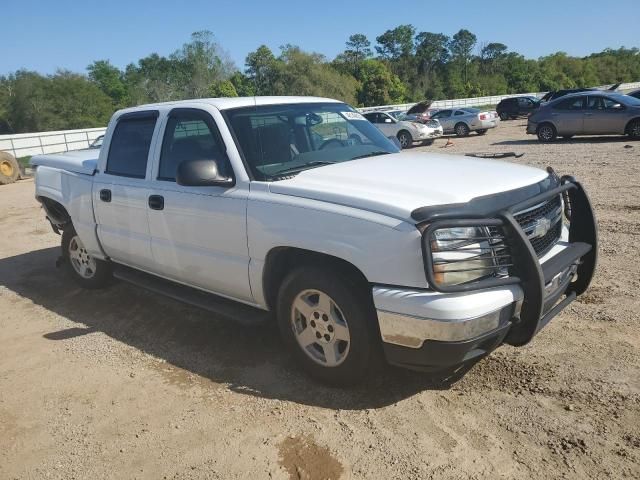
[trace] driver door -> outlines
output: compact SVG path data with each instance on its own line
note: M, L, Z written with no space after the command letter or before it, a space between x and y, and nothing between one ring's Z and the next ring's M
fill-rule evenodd
M624 132L626 125L626 118L624 106L610 98L596 95L589 95L584 120L584 132L590 134L616 134Z
M442 126L445 133L451 133L454 129L454 120L452 115L453 111L449 109L445 110L442 110L435 113L431 118L439 120Z

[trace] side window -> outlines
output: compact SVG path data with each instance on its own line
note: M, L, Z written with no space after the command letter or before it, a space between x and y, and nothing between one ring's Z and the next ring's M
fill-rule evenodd
M578 97L576 98L569 98L561 101L556 104L552 109L569 111L574 110L579 110L583 109L584 101L586 97Z
M177 169L181 162L192 160L216 160L221 174L227 176L231 176L232 172L218 131L213 121L207 113L199 110L183 109L172 111L169 116L163 139L158 176L158 180L175 181Z
M604 105L604 109L609 110L623 110L624 108L620 103L610 98L604 97L602 97L602 101Z
M136 178L145 178L149 150L158 114L154 112L140 112L120 117L116 126L110 144L105 173L115 175Z
M451 116L452 112L452 110L443 110L436 113L436 114L431 117L433 118L447 118Z
M589 96L588 99L587 109L592 110L600 110L604 108L603 103L603 99L602 97L594 96Z
M519 105L523 107L527 107L530 106L531 102L529 99L523 97L519 97L518 100Z
M455 114L455 116L461 116L465 115L465 112L463 111L456 111Z
M364 115L366 119L372 123L378 123L377 118L377 114L375 113L368 113Z

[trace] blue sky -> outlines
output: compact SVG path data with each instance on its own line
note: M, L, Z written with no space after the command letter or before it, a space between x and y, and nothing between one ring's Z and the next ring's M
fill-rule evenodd
M146 0L68 1L0 0L2 39L0 43L0 74L24 68L52 74L58 67L83 72L92 60L107 59L121 67L151 53L169 54L186 42L193 31L210 29L241 70L247 53L264 43L277 52L279 46L288 43L297 44L306 50L320 52L331 58L344 49L344 43L351 33L365 33L374 45L376 36L400 24L411 23L420 31L440 32L451 35L461 28L467 28L476 34L479 42L497 41L507 44L511 49L533 58L561 50L573 55L583 55L609 47L640 47L640 0L619 0L604 9L602 1L556 1L538 0L534 2L480 0L449 2L442 0L367 1L333 0L237 0L233 1L197 0Z

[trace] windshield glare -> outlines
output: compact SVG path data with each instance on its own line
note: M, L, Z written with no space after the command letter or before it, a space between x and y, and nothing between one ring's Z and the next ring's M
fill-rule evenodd
M308 104L285 104L238 108L225 111L229 127L233 132L239 147L255 179L270 181L299 170L376 155L399 152L397 146L390 141L374 126L350 106L339 103L310 103Z

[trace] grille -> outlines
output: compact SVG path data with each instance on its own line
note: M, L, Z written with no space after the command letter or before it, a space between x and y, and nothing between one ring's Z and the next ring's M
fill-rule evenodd
M561 198L558 194L555 198L536 208L513 216L527 234L532 230L539 219L546 217L553 217L555 212L561 209ZM561 216L556 223L552 225L548 232L544 235L531 238L529 240L534 250L539 257L543 256L547 251L551 249L560 238L562 226Z
M439 127L440 125L439 121L432 119L425 121L425 123L426 125L430 127L435 128Z
M534 209L513 216L523 229L527 233L533 229L538 219L551 215L561 207L561 200L559 196ZM529 238L531 244L538 257L543 256L556 244L560 237L562 229L562 221L558 220L549 230L545 235L537 237ZM501 237L504 231L499 227L489 227L490 236L495 237ZM505 265L509 260L498 257L498 264ZM497 254L503 254L502 250L497 250Z

